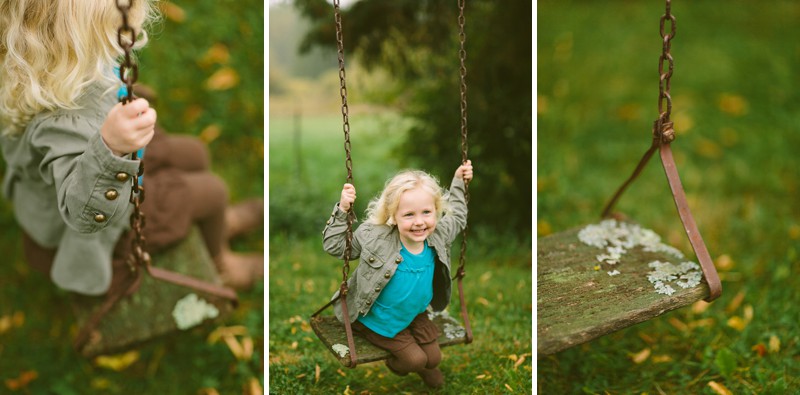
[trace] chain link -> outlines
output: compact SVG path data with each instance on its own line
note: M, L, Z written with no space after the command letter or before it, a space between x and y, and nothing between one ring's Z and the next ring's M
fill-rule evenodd
M133 206L133 211L130 218L130 223L133 233L131 244L131 255L128 259L128 264L132 271L136 271L140 267L150 265L150 257L146 250L146 241L144 236L145 216L141 209L141 205L144 201L145 195L143 186L139 184L139 177L144 174L144 164L141 160L137 174L131 176L132 190L130 202ZM119 98L121 103L126 104L135 98L133 86L138 78L138 65L133 61L132 52L136 38L136 30L130 26L128 13L132 7L133 0L126 1L116 0L116 6L122 15L122 23L117 32L118 45L124 50L124 60L120 63L119 74L120 78L126 85L126 95ZM132 155L132 160L138 160L137 155L135 151ZM127 41L122 38L128 35Z
M461 121L461 142L462 164L466 163L468 159L467 120L467 90L466 77L467 71L465 63L466 59L465 40L466 42L465 27L465 17L464 12L465 4L465 0L458 0L459 14L458 19L460 48L458 52L460 61L460 99ZM465 275L464 271L468 232L468 222L462 233L462 238L460 254L460 264L456 276L461 277ZM468 181L465 185L465 199L467 206L470 199Z
M662 39L662 53L659 59L658 65L659 69L659 87L658 110L659 116L654 126L654 137L658 143L668 143L674 140L675 136L670 119L672 108L672 101L670 93L671 79L674 68L674 61L670 52L671 48L671 40L675 37L676 31L676 19L671 13L671 0L666 0L666 11L660 20L660 27L659 31ZM665 62L667 62L667 68L665 71ZM664 28L669 27L668 31ZM666 103L666 109L663 107Z
M350 132L347 98L346 77L344 58L344 51L342 25L339 0L333 0L336 32L340 87L340 93L342 104L341 110L343 119L344 145L346 157L345 163L347 174L347 183L353 184ZM347 288L346 283L350 269L349 265L353 238L352 226L354 222L354 211L352 205L347 214L347 219L346 242L344 254L344 262L342 272L342 288L346 294Z

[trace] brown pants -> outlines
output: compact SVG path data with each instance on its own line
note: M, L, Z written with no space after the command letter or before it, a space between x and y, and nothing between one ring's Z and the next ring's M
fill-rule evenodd
M198 225L210 255L215 258L220 254L224 240L225 210L228 200L228 191L224 181L209 171L210 160L207 148L197 138L181 135L168 135L157 127L155 136L147 147L144 156L145 172L143 182L147 196L141 207L147 221L144 230L148 252L155 252L179 241L185 237L194 223ZM32 268L48 275L52 266L56 250L41 247L23 232L23 249L26 260ZM130 250L130 233L122 236L115 247L113 257L115 273L121 267Z
M358 321L354 322L352 326L355 332L377 346L390 352L393 356L386 362L390 369L399 374L404 375L410 372L419 372L437 367L441 360L441 352L437 340L439 335L438 329L427 316L427 312L423 312L414 318L410 325L392 338L385 337L374 332Z

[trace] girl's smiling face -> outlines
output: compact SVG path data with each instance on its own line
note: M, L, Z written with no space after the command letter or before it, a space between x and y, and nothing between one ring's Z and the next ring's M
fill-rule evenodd
M421 188L416 188L405 191L401 194L394 217L403 245L412 253L417 253L421 252L424 246L424 242L427 238L435 229L437 222L437 216L434 199L432 195Z

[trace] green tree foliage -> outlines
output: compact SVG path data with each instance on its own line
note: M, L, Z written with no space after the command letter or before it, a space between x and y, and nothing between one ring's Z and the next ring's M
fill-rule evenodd
M507 1L473 0L466 2L466 13L469 156L476 165L477 175L472 189L471 221L499 230L507 229L529 239L532 210L531 196L532 126L531 1ZM382 0L361 0L342 10L343 36L346 56L355 55L366 68L386 67L407 90L400 104L405 114L418 120L402 149L406 161L444 177L452 172L461 157L460 143L458 9L456 1ZM301 52L318 46L336 48L333 8L324 0L295 0L295 6L310 20L311 28L300 45Z

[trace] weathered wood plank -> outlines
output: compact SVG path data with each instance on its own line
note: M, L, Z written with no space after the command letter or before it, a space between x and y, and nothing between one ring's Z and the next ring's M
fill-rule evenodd
M332 315L320 316L311 318L311 327L325 346L341 364L347 366L350 360L349 354L341 356L333 349L333 345L338 344L346 346L348 342L346 336L344 325ZM465 343L466 339L463 333L463 327L459 321L448 315L437 315L432 318L433 323L438 327L440 335L437 340L441 348L442 347ZM358 364L384 360L391 356L388 352L373 345L365 339L354 334L354 339L356 350L356 360ZM448 336L451 327L460 328L460 336Z
M582 243L577 236L581 228L577 228L538 239L537 254L537 352L539 357L551 354L655 317L671 310L691 304L708 296L709 292L708 286L704 279L698 286L685 289L678 287L673 295L657 294L646 276L652 270L647 263L657 260L666 262L679 263L675 258L664 253L647 252L638 247L627 252L613 268L619 271L620 275L612 276L607 275L607 265L603 265L603 270L594 270L598 262L596 258L603 250Z
M101 321L91 339L81 352L86 357L117 352L131 348L143 342L168 333L179 330L172 315L173 308L178 300L192 293L212 304L219 310L219 319L234 309L229 301L219 298L203 295L194 290L151 278L145 272L140 288L134 294L119 301ZM152 257L155 266L174 271L218 284L222 283L213 263L203 243L199 232L195 227L184 241ZM72 299L72 304L76 314L78 327L82 327L92 313L103 301L104 297L92 297L76 294Z

